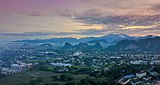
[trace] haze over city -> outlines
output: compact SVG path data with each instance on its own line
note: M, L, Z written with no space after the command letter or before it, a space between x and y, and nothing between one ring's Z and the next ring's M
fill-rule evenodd
M160 0L0 0L0 85L160 85Z

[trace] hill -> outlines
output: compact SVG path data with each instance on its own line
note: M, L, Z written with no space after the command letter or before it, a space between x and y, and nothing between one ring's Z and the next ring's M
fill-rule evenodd
M147 51L156 52L160 52L160 37L156 36L158 37L149 37L145 39L135 40L123 40L119 42L115 45L111 46L108 47L107 50L112 51L129 51L127 50L136 51Z

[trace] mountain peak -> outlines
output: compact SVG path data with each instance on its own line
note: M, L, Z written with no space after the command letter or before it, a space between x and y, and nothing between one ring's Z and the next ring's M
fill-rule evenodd
M117 33L113 33L100 37L103 39L108 40L106 41L111 42L120 41L126 39L130 39L131 37L129 35Z
M100 43L97 43L93 46L96 48L103 48Z
M146 35L145 38L153 38L157 36L151 35Z
M65 48L69 48L73 46L69 43L67 41L63 47Z

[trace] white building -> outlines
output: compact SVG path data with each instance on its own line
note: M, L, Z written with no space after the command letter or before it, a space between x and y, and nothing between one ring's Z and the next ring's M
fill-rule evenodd
M145 71L141 71L141 72L136 73L136 76L140 78L146 76L147 75Z
M130 63L136 65L136 64L140 64L142 62L140 61L136 60L134 61L130 61Z
M82 54L82 52L80 51L78 51L74 53L74 56L78 56Z
M51 63L51 65L56 66L61 66L66 67L67 66L71 67L72 65L71 64L59 63Z

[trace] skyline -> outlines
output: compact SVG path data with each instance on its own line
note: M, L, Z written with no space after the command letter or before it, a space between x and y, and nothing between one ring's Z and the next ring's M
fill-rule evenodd
M12 40L21 39L38 39L58 37L73 37L77 38L86 37L90 37L94 36L96 37L106 35L112 33L121 33L133 36L156 35L160 36L160 0L123 0L119 1L115 0L100 0L102 1L94 0L13 0L0 0L0 40L7 40L14 39Z

